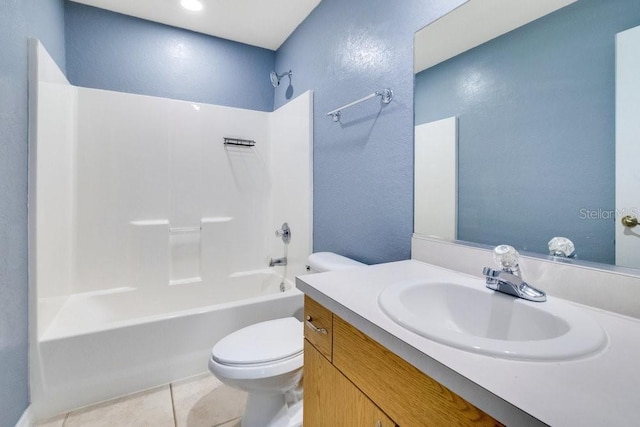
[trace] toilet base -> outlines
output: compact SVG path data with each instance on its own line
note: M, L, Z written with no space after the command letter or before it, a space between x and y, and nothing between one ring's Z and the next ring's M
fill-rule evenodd
M288 404L284 394L280 393L255 393L249 393L245 412L241 421L241 427L302 427L302 410L303 400Z

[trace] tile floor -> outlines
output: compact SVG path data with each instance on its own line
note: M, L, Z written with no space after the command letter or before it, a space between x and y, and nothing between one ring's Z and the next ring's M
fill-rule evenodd
M231 388L223 384L210 374L205 374L143 392L90 406L40 422L33 427L179 427L240 427L240 421L246 402L246 393Z

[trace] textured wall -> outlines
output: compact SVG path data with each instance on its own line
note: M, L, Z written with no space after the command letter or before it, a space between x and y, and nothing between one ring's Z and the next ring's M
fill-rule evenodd
M609 212L615 208L614 156L615 142L615 33L640 24L640 3L636 0L581 0L557 12L418 74L416 81L416 124L455 115L459 116L459 239L489 244L509 243L523 250L546 253L548 240L555 235L565 235L575 242L579 258L614 264L614 215L600 215L600 219L585 219L584 210Z
M413 36L416 30L463 2L458 0L406 0L399 3L382 0L323 0L307 19L302 23L277 52L275 69L279 72L293 69L292 87L287 87L288 78L276 90L275 106L283 105L288 99L309 89L314 89L314 251L334 251L368 263L375 263L410 258L410 238L413 228ZM344 111L341 123L334 123L325 113L385 87L391 87L396 94L390 105L382 107L377 98Z
M0 427L13 427L29 404L28 389L28 285L27 262L27 128L28 124L27 93L27 37L39 37L60 65L64 66L64 20L62 0L41 1L33 0L0 0L0 83L0 300L2 304L0 311Z
M65 1L67 69L67 77L73 85L162 97L264 111L273 111L273 89L269 80L269 73L274 68L275 53L269 50L250 46L123 15L73 2Z

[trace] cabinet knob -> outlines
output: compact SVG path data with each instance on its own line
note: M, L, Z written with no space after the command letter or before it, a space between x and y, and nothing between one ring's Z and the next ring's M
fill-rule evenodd
M376 423L376 427L382 427L382 423L379 419Z
M327 330L324 328L319 328L315 326L312 322L312 317L308 315L309 316L306 316L305 324L314 331L318 333L326 335L327 334L328 334Z

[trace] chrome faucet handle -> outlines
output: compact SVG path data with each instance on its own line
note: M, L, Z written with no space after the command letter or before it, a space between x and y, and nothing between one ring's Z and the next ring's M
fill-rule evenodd
M274 258L276 259L270 258L269 261L269 267L280 266L285 266L288 264L288 260L286 256L285 257L279 258Z
M286 222L284 222L280 229L275 232L276 237L281 237L281 238L285 244L286 244L290 243L291 237L291 232L290 228Z

